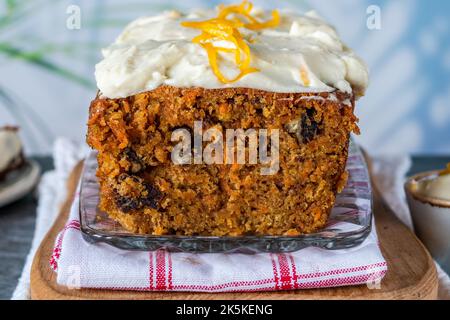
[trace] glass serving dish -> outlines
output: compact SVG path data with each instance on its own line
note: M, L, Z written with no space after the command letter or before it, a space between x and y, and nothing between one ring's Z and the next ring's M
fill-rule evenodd
M121 249L132 250L144 250L151 251L163 248L173 251L179 251L203 253L234 252L250 253L265 252L293 252L309 246L313 246L331 250L350 248L358 245L364 241L371 231L372 217L372 191L366 163L362 152L355 143L351 141L347 166L349 177L346 187L337 197L336 202L326 226L321 230L315 233L296 236L239 236L235 237L227 236L191 236L169 235L157 236L132 233L122 228L120 224L113 220L98 208L99 198L99 188L95 172L97 168L96 153L92 152L85 162L80 189L80 201L79 208L81 229L84 239L91 243L104 242Z

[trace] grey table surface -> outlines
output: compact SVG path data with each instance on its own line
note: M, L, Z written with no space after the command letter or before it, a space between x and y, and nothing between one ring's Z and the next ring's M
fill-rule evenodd
M37 201L35 193L31 193L24 198L14 203L0 209L0 299L10 299L21 273L27 255L30 248L34 230ZM423 171L444 167L446 163L450 162L450 156L414 156L412 167L408 175ZM52 169L53 166L51 157L31 157L40 164L43 172Z

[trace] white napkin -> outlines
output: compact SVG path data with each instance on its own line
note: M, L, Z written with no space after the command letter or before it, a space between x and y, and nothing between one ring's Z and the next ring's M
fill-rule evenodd
M80 147L63 138L57 140L54 148L55 170L45 174L39 188L39 201L35 234L30 252L17 287L11 299L29 299L29 277L32 259L36 250L55 217L65 196L65 180L73 167L86 153L86 147ZM379 180L385 184L382 190L386 190L386 194L393 194L402 195L399 197L393 197L387 200L392 207L403 206L403 213L401 217L402 221L406 222L410 221L409 212L406 206L402 192L402 185L405 173L408 169L410 162L409 157L399 157L385 161L381 158L375 159L378 174L381 174L382 179L377 179L377 184ZM450 281L447 275L438 267L440 283L439 297L445 299L450 299ZM383 175L384 170L389 170L390 174Z
M56 240L51 265L57 273L57 283L68 287L144 291L239 292L303 289L366 284L372 286L379 284L387 271L387 265L380 251L374 229L362 244L354 248L338 250L327 250L314 247L309 247L292 253L228 254L224 253L206 254L185 253L177 252L173 253L163 250L152 252L121 250L106 244L90 244L83 239L79 221L79 191L73 202L68 222ZM332 227L339 228L339 222Z
M88 154L89 150L87 146L83 145L79 145L65 138L60 138L55 141L53 149L53 158L55 170L44 173L38 188L38 202L36 218L35 230L30 251L26 259L21 276L18 281L17 286L12 296L12 300L30 299L30 271L34 255L46 233L52 225L66 196L66 182L69 175L76 164Z

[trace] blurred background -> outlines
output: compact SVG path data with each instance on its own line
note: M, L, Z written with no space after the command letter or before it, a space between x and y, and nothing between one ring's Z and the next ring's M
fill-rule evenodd
M15 124L21 127L27 153L38 154L48 154L56 137L65 136L77 141L83 141L85 136L88 107L96 92L94 66L100 59L100 49L112 42L126 24L137 17L171 9L187 10L196 7L214 6L220 3L237 2L241 1L191 0L178 1L168 0L32 0L0 0L0 125ZM450 1L396 0L293 0L263 1L253 0L255 5L267 8L287 8L304 11L313 9L335 26L345 42L357 52L368 64L371 71L371 84L367 93L360 101L357 108L362 134L358 140L373 153L450 154L450 23L448 17L450 13ZM67 28L67 18L80 8L80 29ZM367 23L379 8L381 18L375 26Z

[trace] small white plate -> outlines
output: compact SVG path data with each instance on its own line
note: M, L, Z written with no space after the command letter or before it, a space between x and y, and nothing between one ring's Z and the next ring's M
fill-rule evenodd
M36 185L39 179L40 175L40 167L35 161L31 160L27 160L25 164L19 169L13 172L9 173L5 180L0 183L0 208L15 201L20 199L29 193Z

